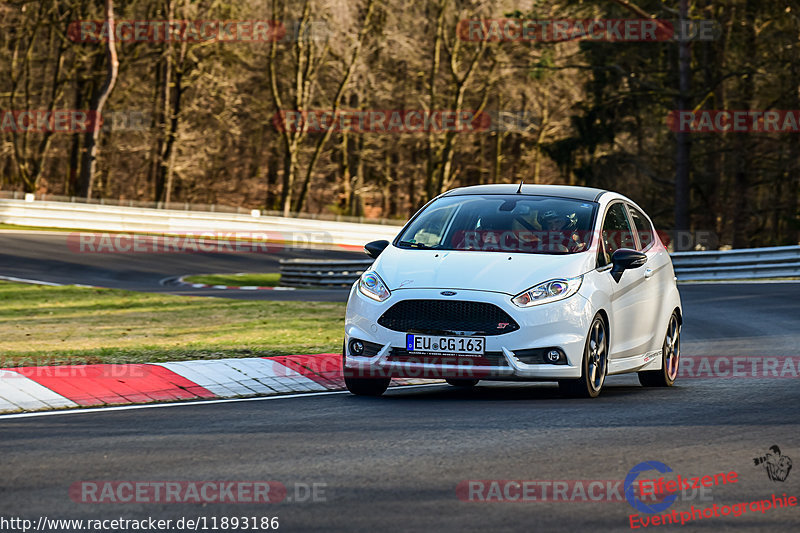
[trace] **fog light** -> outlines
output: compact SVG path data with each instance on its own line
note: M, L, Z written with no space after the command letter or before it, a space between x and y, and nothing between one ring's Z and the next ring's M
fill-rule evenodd
M357 339L352 339L349 344L349 347L351 355L360 356L364 353L364 346L363 342Z
M546 357L547 361L551 363L556 363L560 360L561 356L560 352L556 350L551 350L547 352Z

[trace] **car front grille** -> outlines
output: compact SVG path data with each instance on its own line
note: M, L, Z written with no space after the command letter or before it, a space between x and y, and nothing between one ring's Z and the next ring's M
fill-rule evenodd
M504 311L492 303L463 301L425 300L404 300L395 304L379 318L378 324L394 331L436 334L499 335L519 330L519 325Z

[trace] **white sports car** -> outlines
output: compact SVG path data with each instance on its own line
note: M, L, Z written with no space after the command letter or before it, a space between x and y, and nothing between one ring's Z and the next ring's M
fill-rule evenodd
M393 242L375 240L364 247L376 261L351 288L346 312L343 363L347 389L358 395L381 395L394 377L444 379L453 386L474 386L480 380L523 381L558 381L561 391L570 396L597 397L607 375L636 372L644 386L672 386L678 374L682 309L671 260L650 219L634 202L615 192L583 187L499 184L468 187L448 191L429 202L403 228Z

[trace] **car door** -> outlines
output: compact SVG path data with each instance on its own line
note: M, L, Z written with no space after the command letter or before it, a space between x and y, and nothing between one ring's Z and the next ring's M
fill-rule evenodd
M640 288L642 297L648 303L646 317L647 321L646 326L651 336L648 351L660 349L667 321L667 313L672 311L665 307L669 290L674 283L673 272L669 265L670 261L667 251L661 246L656 246L656 238L654 228L648 218L635 205L627 204L629 214L637 239L637 249L647 255L647 262L643 268L645 281Z
M648 301L645 273L646 266L635 269L626 270L618 282L613 279L611 273L611 257L615 250L622 248L636 249L638 244L632 226L625 203L621 201L615 201L608 206L601 227L601 241L598 256L598 267L608 279L605 285L610 293L609 332L610 348L608 357L612 360L641 355L646 352L652 335L652 302Z

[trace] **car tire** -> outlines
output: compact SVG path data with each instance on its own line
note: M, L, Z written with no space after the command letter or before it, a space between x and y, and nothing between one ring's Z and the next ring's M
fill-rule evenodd
M347 371L345 367L345 346L343 341L342 354L342 369L344 376L345 385L348 391L355 395L362 396L381 396L387 389L391 381L391 377L369 377L365 378L353 377L347 375Z
M589 329L583 355L581 369L581 375L580 379L559 380L559 390L568 397L594 398L599 395L605 380L608 368L608 328L602 316L598 314L594 318Z
M476 379L460 378L462 379L446 379L446 382L450 385L455 387L466 388L470 388L476 386L480 380Z
M680 355L680 332L681 326L677 313L673 312L670 318L662 348L662 364L660 370L638 372L638 377L641 384L646 387L669 387L673 386L678 374Z
M381 396L387 389L392 378L352 378L345 376L345 384L348 391L355 395L364 396Z

